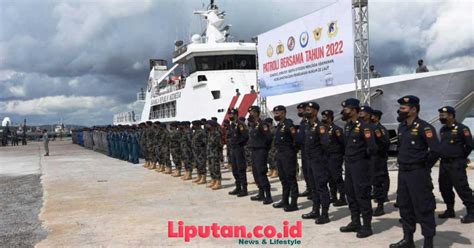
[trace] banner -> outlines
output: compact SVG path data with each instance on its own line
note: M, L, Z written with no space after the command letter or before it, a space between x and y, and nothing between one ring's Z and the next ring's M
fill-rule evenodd
M258 73L260 92L261 96L269 96L345 84L354 83L354 46L353 29L352 0L341 0L326 7L301 18L269 31L258 36L258 43L257 47L259 68Z

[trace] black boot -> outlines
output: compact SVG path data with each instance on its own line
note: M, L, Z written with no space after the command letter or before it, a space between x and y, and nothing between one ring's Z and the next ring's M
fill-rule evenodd
M248 195L247 186L245 185L246 186L242 186L242 190L236 195L239 197L243 197Z
M233 190L228 193L230 195L238 195L240 193L241 189L240 185L236 185L236 186Z
M320 207L318 206L313 205L312 210L311 212L304 214L301 216L303 220L304 219L315 219L320 217Z
M286 212L290 212L298 210L297 201L298 197L292 197L291 200L291 204L284 208L285 213Z
M258 195L250 197L251 200L254 201L263 201L264 199L264 191L263 189L259 189Z
M270 188L264 190L265 197L263 201L263 204L266 205L273 203L273 198L272 200L271 192Z
M380 202L379 202L377 207L373 213L373 216L381 216L385 214L384 209L383 201L382 203Z
M285 198L283 199L278 202L273 204L273 207L276 208L286 208L288 205L288 200L287 198L285 199Z
M424 237L424 241L423 248L433 248L433 237Z
M321 216L320 217L316 219L315 224L321 224L319 225L329 223L330 221L328 214L328 208L323 208L321 214Z
M365 238L371 236L373 233L371 226L371 218L364 218L364 222L362 226L357 232L357 238Z
M405 234L403 238L403 239L396 243L390 244L389 248L415 248L414 240L413 239L413 235L409 234Z
M310 195L310 192L307 188L306 190L298 195L300 197L306 197Z
M438 215L438 218L442 219L449 218L453 218L455 217L454 206L453 204L449 204L448 203L447 208L443 213Z
M358 232L361 226L360 221L360 217L358 216L353 216L351 217L352 221L346 226L341 227L340 230L342 232Z
M460 221L462 222L460 223L466 224L470 223L474 223L474 210L467 209L467 214L463 217L462 217Z
M334 207L338 207L347 205L346 199L344 194L341 194L339 199L334 202L333 205Z

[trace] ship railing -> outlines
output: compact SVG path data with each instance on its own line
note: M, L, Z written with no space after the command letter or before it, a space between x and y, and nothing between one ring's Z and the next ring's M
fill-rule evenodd
M156 91L156 95L159 96L161 95L170 93L184 88L186 84L186 80L185 79L181 79L179 80L173 82L175 83L169 83L163 88L158 88Z

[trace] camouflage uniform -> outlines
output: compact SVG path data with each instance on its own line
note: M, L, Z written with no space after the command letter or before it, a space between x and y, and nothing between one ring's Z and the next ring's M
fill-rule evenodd
M171 130L169 134L170 138L170 142L169 145L170 151L173 161L174 164L177 170L181 170L181 161L182 163L181 152L180 143L182 132L181 130L174 129L172 130Z
M221 132L219 127L214 127L217 129L210 131L208 131L207 148L207 156L209 169L211 177L211 179L217 180L221 180L220 161L222 154Z
M147 139L149 140L148 145L148 149L150 160L153 163L158 163L159 161L159 155L158 157L159 151L159 136L160 134L159 127L152 127L148 135L149 138Z
M148 138L148 134L151 127L146 127L146 128L141 130L140 133L140 140L139 142L141 154L142 156L147 162L151 160L149 159L148 154L148 150L147 146Z
M275 143L273 138L271 145L271 147L269 151L268 157L269 169L272 170L277 170L275 157L276 153L276 149L274 143ZM275 129L272 129L272 134L274 134Z
M182 131L183 132L181 136L180 137L180 144L182 159L184 163L185 169L187 171L192 171L192 162L193 158L192 143L192 131L188 128L187 128Z
M192 137L193 156L194 160L196 163L197 170L199 175L206 175L206 142L207 138L203 129L196 129Z
M171 168L170 154L170 134L165 125L161 127L160 152L160 165L163 165L169 168Z

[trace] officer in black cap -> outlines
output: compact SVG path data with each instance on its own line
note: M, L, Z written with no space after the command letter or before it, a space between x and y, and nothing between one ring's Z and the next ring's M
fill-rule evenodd
M270 126L263 121L260 117L260 108L257 106L252 106L248 109L250 115L248 119L249 125L249 135L248 146L250 150L251 148L252 171L254 178L259 190L258 195L251 197L251 200L256 201L263 201L263 204L267 205L273 203L270 190L270 184L266 174L268 170L267 165L268 153L272 140L271 130Z
M325 153L330 173L330 178L329 185L331 197L331 201L335 207L343 206L347 205L345 194L345 190L344 181L342 175L343 156L344 154L344 140L343 129L338 126L333 122L334 118L334 114L332 110L324 110L322 113L322 118L321 120L322 124L326 126L326 131L322 136L321 140L322 144L325 149ZM337 192L339 192L339 197L338 199Z
M450 106L446 106L439 109L439 118L443 126L440 131L441 141L441 161L439 173L439 188L444 201L447 206L446 211L438 216L440 218L455 218L454 208L455 196L453 190L453 186L463 203L467 209L467 215L461 219L461 223L470 223L474 222L474 198L467 179L466 169L467 165L467 159L473 148L472 136L468 127L456 121L455 116L455 109Z
M239 113L237 109L231 109L228 114L230 115L229 119L232 122L230 130L232 151L231 153L232 157L232 172L235 179L235 189L228 193L231 195L236 195L239 197L248 196L247 186L246 165L245 154L245 150L244 148L249 138L248 133L248 129L245 123L238 118Z
M357 232L357 238L364 238L372 235L371 221L372 217L372 212L370 194L371 190L370 177L370 167L369 156L375 154L377 147L375 143L373 132L368 124L364 121L359 119L359 100L351 98L342 102L342 120L347 122L345 126L345 179L347 199L351 213L351 222L346 226L340 228L340 232ZM362 215L363 225L361 226L360 218Z
M296 141L297 148L301 151L301 168L306 185L306 190L298 195L301 197L305 197L312 196L311 188L313 189L312 175L308 170L308 161L307 154L303 151L305 150L304 146L305 142L305 133L306 127L308 123L308 120L305 115L305 111L308 103L301 103L297 105L297 113L301 120L299 126L297 130Z
M413 234L416 229L416 223L420 223L424 240L424 247L428 248L433 246L433 239L436 227L434 215L434 210L436 206L431 177L431 169L438 160L440 151L439 144L435 129L428 123L418 117L420 109L420 102L418 97L409 95L398 99L399 107L397 120L401 123L398 128L398 156L399 172L398 177L397 200L401 216L404 235L403 239L397 243L389 245L391 248L408 247L414 247Z
M329 169L326 159L320 137L326 133L326 127L318 120L317 116L319 109L319 104L312 102L306 104L305 116L308 121L305 132L304 149L302 153L308 160L309 172L311 172L312 182L312 191L313 195L312 197L313 205L312 210L310 213L302 215L302 219L316 219L315 224L324 224L330 222L328 212L329 211L330 199L328 184L330 176Z
M291 119L286 119L286 107L279 105L273 108L274 118L278 123L276 128L275 137L276 156L275 157L283 192L282 193L282 199L277 203L273 204L273 208L283 208L286 212L298 210L297 202L298 196L298 187L296 175L297 159L296 155L297 151L295 147L296 130ZM291 204L289 199L291 195Z
M382 114L384 114L379 110L372 110L371 121L375 127L375 140L378 147L377 155L371 157L373 168L373 173L372 184L373 186L374 198L378 204L376 210L375 208L373 216L381 216L385 214L384 209L384 202L388 201L388 193L390 182L387 164L388 156L388 152L390 144L390 140L388 130L380 123Z

